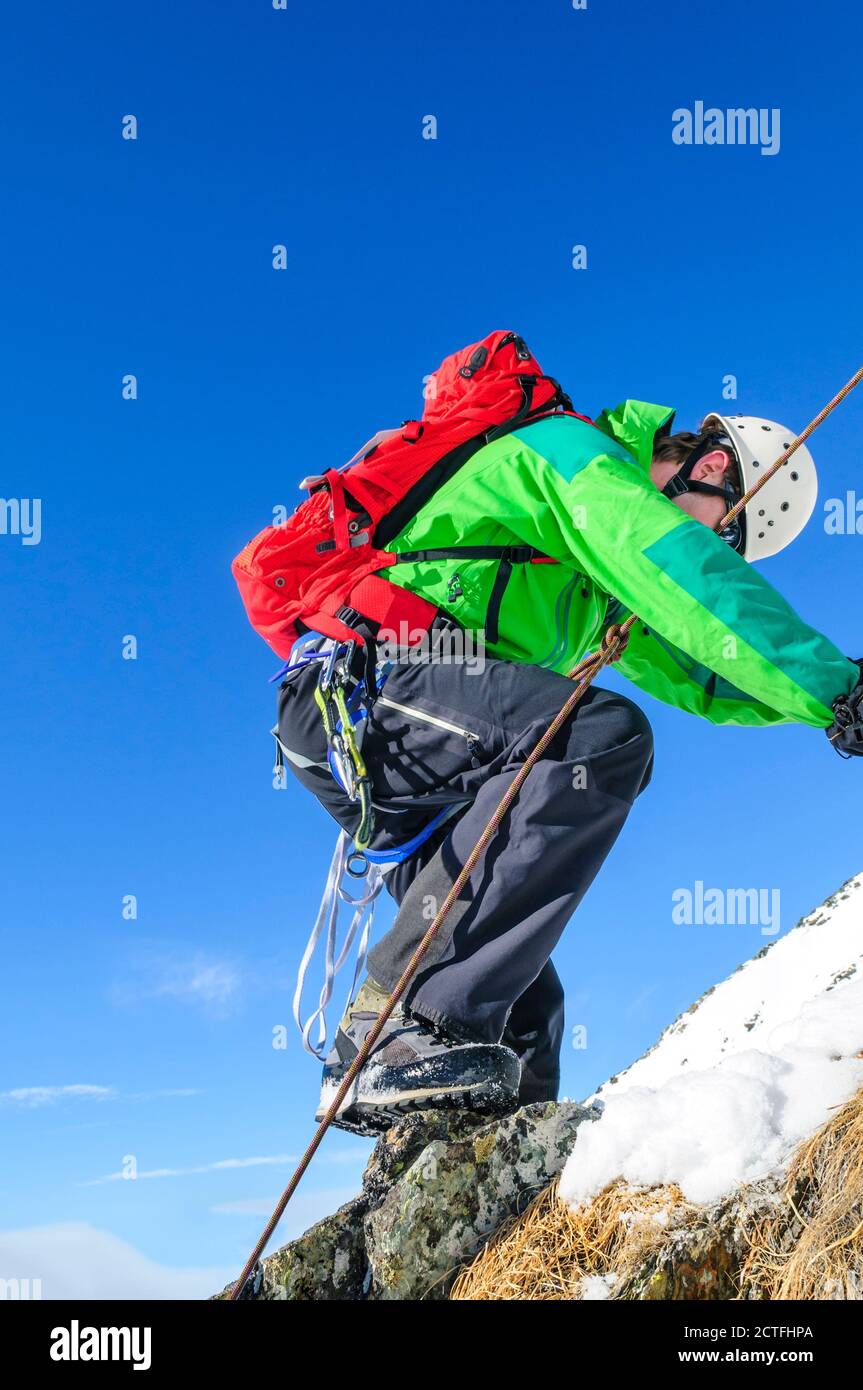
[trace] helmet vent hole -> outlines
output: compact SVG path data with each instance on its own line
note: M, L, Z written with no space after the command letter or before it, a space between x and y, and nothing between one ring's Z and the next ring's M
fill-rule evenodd
M771 426L766 424L765 424L761 426L761 430L769 432L771 430Z
M788 512L790 504L786 501L781 504L781 510L784 512Z
M760 509L758 513L759 516L762 517L766 514L765 513L764 509Z
M760 467L760 462L757 460L753 460L753 467L756 468Z
M790 477L792 481L797 481L799 478L799 473L795 471L791 471Z
M765 536L765 532L761 531L763 532L758 533L758 538L762 540Z

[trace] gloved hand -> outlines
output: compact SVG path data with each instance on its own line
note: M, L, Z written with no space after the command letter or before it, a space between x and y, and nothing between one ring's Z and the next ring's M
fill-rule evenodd
M834 722L826 731L833 746L842 757L863 756L863 659L856 662L862 678L848 695L838 697L833 703Z

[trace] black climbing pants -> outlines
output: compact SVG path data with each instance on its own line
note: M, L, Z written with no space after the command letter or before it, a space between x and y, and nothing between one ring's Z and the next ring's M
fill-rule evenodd
M557 1097L563 1026L563 989L549 956L613 844L637 795L648 784L653 763L650 724L635 704L617 694L592 686L528 778L465 890L445 920L404 1000L412 1013L465 1040L506 1041L522 1061L521 1103ZM412 857L386 874L387 887L400 906L393 926L369 954L369 975L384 987L392 989L512 779L573 688L569 679L538 667L486 658L484 667L432 659L397 662L372 710L363 739L363 754L373 776L376 815L375 850L405 844L446 805L454 813ZM294 771L345 829L356 830L357 813L326 768L325 740L313 693L317 664L289 676L279 692L279 734Z

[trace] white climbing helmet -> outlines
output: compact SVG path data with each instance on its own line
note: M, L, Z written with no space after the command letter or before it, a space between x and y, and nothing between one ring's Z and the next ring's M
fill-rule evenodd
M740 552L747 561L760 560L776 554L790 544L805 527L815 506L818 488L816 468L811 453L802 444L745 508L745 538ZM712 412L702 423L702 430L713 428L728 439L736 456L744 492L748 491L794 440L796 434L777 422L747 415L724 416Z

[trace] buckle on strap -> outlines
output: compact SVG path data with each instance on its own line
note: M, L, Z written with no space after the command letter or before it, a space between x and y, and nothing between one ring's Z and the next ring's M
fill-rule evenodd
M690 490L688 483L688 479L682 479L678 473L674 473L662 490L663 495L671 499L673 499L686 493Z

